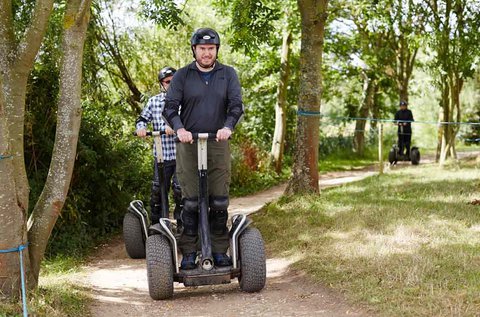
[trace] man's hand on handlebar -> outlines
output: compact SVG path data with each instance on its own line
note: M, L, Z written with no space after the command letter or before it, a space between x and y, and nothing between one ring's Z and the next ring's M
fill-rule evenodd
M165 128L165 131L166 135L174 135L175 133L175 132L172 128L167 125Z
M232 132L229 128L225 127L223 128L218 130L216 136L217 141L221 141L228 140L230 137L232 133Z
M147 133L147 130L145 129L139 129L136 131L136 135L139 137L146 137Z
M177 130L177 136L179 141L183 143L193 143L193 138L192 133L183 128Z

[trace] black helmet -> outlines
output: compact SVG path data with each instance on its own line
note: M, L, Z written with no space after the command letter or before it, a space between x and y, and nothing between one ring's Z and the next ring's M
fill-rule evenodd
M161 69L158 75L158 78L159 82L166 78L174 75L176 71L176 69L172 67L165 67Z
M401 100L400 102L400 106L407 106L408 104L408 102L404 100Z
M213 44L217 46L217 50L220 45L220 38L218 33L214 30L210 28L200 28L195 31L192 35L191 39L190 40L191 46L193 46L201 44Z

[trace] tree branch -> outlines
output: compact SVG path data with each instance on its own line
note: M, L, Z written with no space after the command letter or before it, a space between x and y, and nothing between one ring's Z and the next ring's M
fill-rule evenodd
M85 15L89 9L90 10L92 0L82 0L82 1L79 7L78 12L76 16L76 23L80 23L85 16Z
M29 67L33 62L37 54L47 27L49 17L53 8L53 4L54 0L38 0L33 11L31 22L24 34L23 38L18 46L17 52L18 64Z
M11 56L12 51L15 46L15 37L13 29L12 4L10 0L4 0L0 2L0 63L0 67L2 72L4 72Z

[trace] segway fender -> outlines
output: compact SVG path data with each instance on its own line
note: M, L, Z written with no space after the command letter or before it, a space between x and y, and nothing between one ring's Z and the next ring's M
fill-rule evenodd
M238 261L239 255L238 257L239 252L238 248L239 242L239 237L252 222L251 220L246 217L246 215L240 214L236 214L232 216L232 221L233 225L230 231L231 247L231 253L233 265L233 269L238 269Z
M141 224L142 232L145 238L145 242L148 237L148 221L147 212L144 207L143 202L139 200L138 200L131 201L127 211L134 215L139 219Z
M175 271L177 273L179 273L179 268L177 256L177 242L173 233L171 230L172 225L169 219L167 218L161 218L159 222L149 227L149 231L150 235L160 234L166 236L172 248L172 255L174 263Z

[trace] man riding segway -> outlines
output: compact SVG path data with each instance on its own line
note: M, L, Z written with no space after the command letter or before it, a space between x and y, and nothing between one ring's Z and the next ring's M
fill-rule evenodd
M165 133L161 138L165 184L167 193L171 186L173 191L173 195L175 202L174 218L179 220L181 211L181 190L175 174L176 168L176 145L175 141L174 130L168 126L162 116L165 104L165 96L176 70L171 67L165 67L158 73L158 79L161 89L161 93L150 98L147 104L138 118L136 122L137 136L144 137L147 135L146 126L151 122L153 126L153 131L160 131ZM150 205L151 207L151 224L158 223L161 216L161 199L159 179L159 164L155 159L154 166L154 173L152 185ZM168 209L168 197L167 195L165 205ZM154 142L154 158L157 154Z
M400 110L397 111L394 118L398 126L398 134L399 158L405 158L406 160L410 160L410 148L412 133L411 124L414 120L412 112L408 108L408 103L403 99L400 103ZM404 154L404 149L406 150L405 155Z
M181 186L184 205L182 216L184 229L179 241L179 246L183 255L181 267L184 271L196 268L197 251L200 250L198 232L199 217L198 208L197 147L193 142L192 133L215 133L217 142L208 142L208 179L209 219L213 260L216 267L229 266L233 263L226 253L229 246L229 239L227 226L229 198L230 170L230 150L228 140L236 124L243 113L243 109L240 84L235 70L231 67L222 64L217 61L217 56L220 45L220 39L217 32L209 28L200 28L192 36L190 42L195 61L179 70L175 76L166 97L165 117L174 129L180 142L177 146L177 174Z

